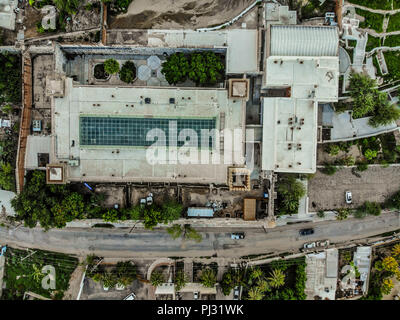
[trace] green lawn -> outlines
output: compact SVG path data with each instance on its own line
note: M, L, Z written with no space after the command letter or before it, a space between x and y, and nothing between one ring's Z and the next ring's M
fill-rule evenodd
M30 291L48 298L57 299L62 299L66 290L68 289L70 277L72 273L78 265L78 259L64 254L54 252L42 251L33 249L28 252L25 250L20 250L12 248L8 248L6 254L5 278L6 288L3 292L2 299L11 300L22 300L25 291ZM41 282L45 274L41 273L42 268L47 265L54 266L56 274L56 290L44 289ZM26 256L35 251L37 252L28 257Z
M398 14L391 15L389 18L389 22L387 30L387 32L400 31L400 13L396 13Z
M394 47L399 46L400 46L400 35L392 35L394 36L390 36L386 37L385 41L384 42L384 46Z
M372 13L368 11L363 10L356 8L356 13L361 16L365 17L365 21L364 22L360 22L360 28L367 28L372 29L380 33L383 31L383 24L384 16L380 14Z
M368 41L366 47L366 51L368 52L377 47L380 47L381 45L381 38L370 36L372 35L368 35Z
M376 9L391 10L391 6L392 0L348 0L348 2L355 4L361 5L369 8ZM399 1L400 2L399 0L395 0L395 1Z

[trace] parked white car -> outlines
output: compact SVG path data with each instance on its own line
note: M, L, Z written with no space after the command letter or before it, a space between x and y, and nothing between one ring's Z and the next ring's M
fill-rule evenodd
M305 248L303 249L311 249L316 247L316 243L314 242L310 242L312 243L305 243L303 247Z
M134 293L130 293L128 296L123 299L124 300L135 300L136 299L136 295Z
M347 204L351 204L352 202L352 195L351 191L346 191L345 195L345 199Z

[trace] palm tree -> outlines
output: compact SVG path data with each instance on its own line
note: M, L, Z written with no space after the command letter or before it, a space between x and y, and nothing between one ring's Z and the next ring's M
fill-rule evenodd
M259 287L255 286L251 288L250 289L248 292L248 300L262 300L264 296L262 292Z
M258 267L254 267L251 271L250 277L252 280L256 280L261 278L263 275L263 274L262 270Z
M265 280L263 279L258 281L257 286L261 291L262 292L270 291L270 284Z
M185 272L184 272L181 270L177 272L175 276L175 287L176 291L178 291L184 287L187 283L188 281L188 277Z
M162 273L163 272L155 271L153 272L152 273L150 279L151 284L156 287L164 283L164 277Z
M278 288L284 285L285 281L285 274L279 269L274 269L270 275L271 276L266 279L270 281L269 282L270 286L274 288Z
M32 267L33 267L33 271L31 275L32 277L36 282L40 282L41 280L44 276L40 267L36 266L36 264L33 264Z
M197 232L194 228L192 228L190 224L186 224L182 226L183 225L174 224L174 225L168 228L167 227L167 231L171 236L174 240L178 238L182 237L182 241L189 240L193 240L196 242L201 242L202 238L201 234Z
M216 283L216 275L214 271L212 269L208 268L204 270L203 270L200 277L200 282L206 287L213 288Z

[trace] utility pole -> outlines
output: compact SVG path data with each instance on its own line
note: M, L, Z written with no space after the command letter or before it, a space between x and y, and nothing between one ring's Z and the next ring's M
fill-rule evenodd
M27 257L21 258L21 262L27 258L31 256L37 252L38 251L35 251L31 253L26 256Z

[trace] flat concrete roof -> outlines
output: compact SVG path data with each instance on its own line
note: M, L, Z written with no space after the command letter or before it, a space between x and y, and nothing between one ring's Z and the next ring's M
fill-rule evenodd
M337 56L339 48L339 35L337 27L325 26L304 26L294 25L290 26L284 25L275 25L271 27L271 33L270 38L271 48L270 55L279 56Z
M14 30L15 28L15 22L16 16L14 12L14 10L17 6L18 2L17 0L0 0L0 27L5 29Z
M50 158L50 162L52 162L51 155L52 154L51 149L51 136L37 136L29 135L27 138L27 151L25 155L25 169L39 169L38 156L39 153L48 153Z
M308 99L282 98L263 98L263 131L262 154L262 170L272 170L276 172L288 172L311 173L316 171L317 128L317 104L314 100Z
M135 46L158 48L167 48L171 51L171 48L197 48L201 49L208 48L216 49L227 48L227 57L226 72L232 74L239 73L253 73L258 71L258 31L255 29L234 29L210 31L180 30L146 30L130 31L133 33L137 32L138 36L134 37L138 41L132 40L131 44Z
M314 300L314 296L318 296L323 300L327 299L331 300L335 300L337 284L337 276L327 277L326 272L327 264L333 264L338 262L333 261L338 258L338 254L337 249L333 248L319 253L306 255L306 272L307 278L306 283L305 292L307 296L307 300ZM330 260L328 263L328 254ZM336 272L337 275L337 269Z
M53 128L53 135L56 158L60 161L67 161L72 158L80 160L79 166L67 166L66 175L68 181L152 182L211 183L226 184L228 168L232 163L224 163L223 156L220 164L192 164L184 165L178 161L167 161L163 164L151 164L146 160L147 147L96 146L80 146L79 116L114 117L165 118L216 118L216 130L229 129L244 129L244 114L245 102L241 99L228 99L228 92L224 89L183 89L160 87L122 87L88 86L73 86L72 79L67 78L65 84L65 96L61 98L54 98L54 104L52 108ZM243 152L239 149L232 156L238 160L237 164L244 164ZM212 149L202 149L210 159L213 152L219 152ZM175 98L175 104L170 104L169 98ZM145 98L151 98L149 105L144 102Z
M294 98L307 99L314 98L321 102L332 102L337 101L338 97L339 65L339 61L338 57L287 57L271 56L267 58L266 72L266 76L264 85L270 87L291 87L291 96Z
M257 64L258 66L258 34L257 30L239 29L232 30L227 30L227 42L228 46L227 53L227 73L249 73L256 72L258 69Z

